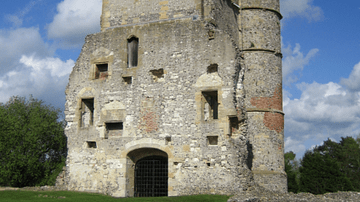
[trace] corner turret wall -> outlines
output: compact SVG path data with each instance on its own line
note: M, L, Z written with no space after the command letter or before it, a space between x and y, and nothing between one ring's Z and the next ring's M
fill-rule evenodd
M239 19L240 39L239 41L244 61L242 66L245 70L245 74L243 83L245 91L245 103L248 119L248 133L250 148L249 155L254 157L252 159L251 169L254 175L255 182L264 187L271 190L276 191L286 192L287 188L286 175L284 171L284 114L282 110L282 61L280 31L280 21L282 17L280 11L279 0L238 0L238 4L240 12Z

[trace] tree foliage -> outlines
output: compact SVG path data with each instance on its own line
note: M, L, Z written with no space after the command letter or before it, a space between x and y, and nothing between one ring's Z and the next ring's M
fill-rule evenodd
M297 160L295 159L296 155L296 154L291 151L284 154L285 164L285 172L287 173L288 191L290 192L297 193L299 189L299 184L298 180L299 176L299 164Z
M64 134L64 122L59 122L58 119L60 114L60 110L45 104L41 101L31 97L27 100L23 97L12 97L6 104L0 104L0 186L12 186L16 187L49 185L54 184L56 177L64 164L66 153L66 138Z
M360 191L360 150L359 139L356 140L351 137L342 137L339 143L333 141L329 139L325 141L323 145L315 147L312 151L307 151L302 160L300 171L300 190L304 192L310 192L316 194L320 194L328 192L343 191Z
M356 191L360 191L360 148L358 142L354 138L350 137L342 137L339 143L334 142L329 139L325 141L323 145L315 149L319 151L327 154L336 161L339 168L341 172L345 174L346 177L350 180L353 187Z
M328 153L319 152L316 147L314 151L307 151L304 156L302 160L302 165L300 168L300 192L309 192L315 194L323 194L328 192L345 191L353 191L354 189L350 181L341 170L336 159L332 158Z

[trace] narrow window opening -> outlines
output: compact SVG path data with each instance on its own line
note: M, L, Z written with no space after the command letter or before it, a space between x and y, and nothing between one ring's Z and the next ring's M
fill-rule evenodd
M132 77L122 77L125 84L126 83L128 85L132 84Z
M230 135L231 135L236 132L239 128L238 124L239 122L237 117L229 117L230 127Z
M211 165L210 163L206 163L209 168Z
M204 119L205 121L213 119L218 119L218 96L217 91L210 91L208 92L202 92L202 94L204 98L204 110L203 108L204 115Z
M109 123L105 123L106 127L106 131L107 135L106 134L105 138L112 137L117 137L122 136L123 130L123 122L113 122Z
M207 71L207 73L211 73L218 72L218 65L216 64L210 64L212 65L208 66Z
M218 136L207 136L207 145L218 145Z
M139 39L135 37L131 37L133 38L128 39L128 67L137 67L138 65L138 47Z
M93 125L94 107L94 99L92 98L88 99L82 99L81 103L80 114L81 112L80 126L83 127L88 127L92 125Z
M104 79L108 78L108 64L96 64L95 77L95 79Z
M87 144L88 148L97 148L96 142L94 141L88 141Z

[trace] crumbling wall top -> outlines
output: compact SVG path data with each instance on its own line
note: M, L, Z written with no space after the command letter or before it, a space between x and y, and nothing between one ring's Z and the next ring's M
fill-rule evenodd
M201 0L120 0L103 0L103 9L101 19L101 27L103 31L108 28L152 22L161 21L172 19L183 18L192 18L201 15L202 5L205 2Z

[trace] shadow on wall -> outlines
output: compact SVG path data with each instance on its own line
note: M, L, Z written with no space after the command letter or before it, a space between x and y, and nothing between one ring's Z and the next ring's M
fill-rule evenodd
M247 141L246 146L247 144L247 149L248 153L247 162L246 162L249 169L251 170L252 168L253 159L254 157L253 152L253 148L252 143L251 145L249 141Z

